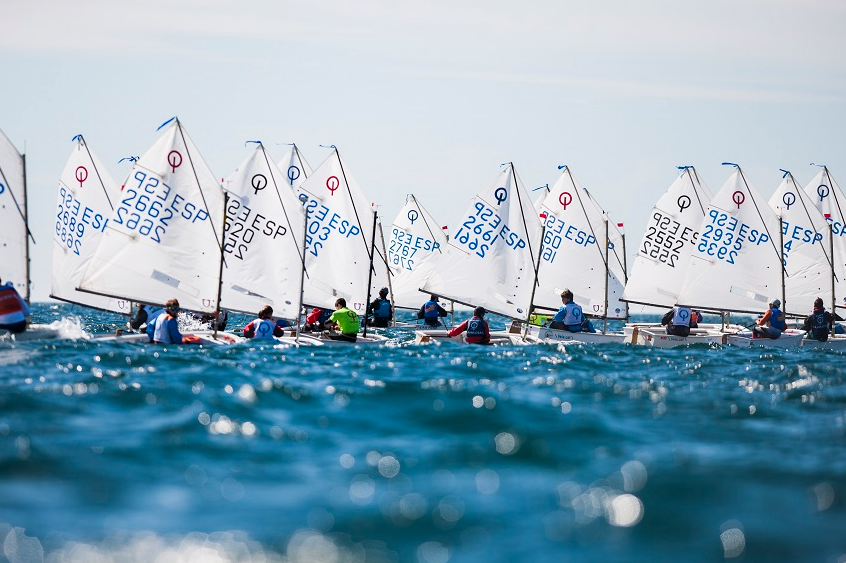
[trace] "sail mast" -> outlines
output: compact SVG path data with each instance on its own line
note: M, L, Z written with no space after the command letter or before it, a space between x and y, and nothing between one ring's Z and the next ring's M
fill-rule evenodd
M373 215L373 226L371 240L370 262L368 270L367 297L365 303L365 318L363 336L367 337L367 309L366 309L370 302L371 292L371 287L373 272L373 260L375 252L375 238L377 219L377 212L374 208Z
M25 236L25 253L24 257L26 277L25 298L26 302L29 303L31 296L31 283L30 260L30 251L29 240L30 236L28 224L27 191L26 160L26 154L21 155L23 170L23 203L22 201L23 210L24 226L29 236Z

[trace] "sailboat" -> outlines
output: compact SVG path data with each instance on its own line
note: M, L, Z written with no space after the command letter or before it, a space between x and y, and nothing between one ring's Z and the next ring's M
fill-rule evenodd
M391 224L387 250L388 263L394 273L390 285L394 307L407 309L418 310L423 302L427 301L427 295L420 291L436 267L436 260L448 243L448 238L441 227L423 207L413 194L409 194L404 205Z
M697 243L700 228L713 195L693 166L678 166L679 175L657 202L650 212L646 230L640 244L622 299L628 302L670 309L679 303L678 298L691 254ZM665 348L694 344L724 344L724 332L721 326L704 325L692 330L689 336L668 335L665 327L657 323L628 323L624 329L625 342Z
M19 152L5 134L0 129L0 229L2 233L0 240L0 264L2 264L2 283L11 282L23 299L30 304L29 240L34 242L28 223L26 175L25 157ZM45 325L30 325L25 332L9 335L4 329L0 332L16 340L25 340L57 337L58 332Z
M817 209L825 218L826 226L821 232L825 233L823 243L828 249L831 257L830 288L826 291L821 291L821 297L828 295L828 300L823 299L829 306L831 312L835 313L838 307L846 307L846 240L843 236L846 230L846 197L826 166L822 165L813 165L820 167L819 171L803 190ZM846 349L846 334L832 334L826 342L809 339L803 340L803 347L831 349Z
M287 184L291 190L297 193L301 185L313 171L311 167L305 159L295 143L291 143L291 148L277 163L278 167L282 172Z
M150 149L135 162L92 257L79 285L79 290L103 296L143 303L161 305L172 297L178 299L182 308L196 312L213 313L219 310L222 266L222 245L224 225L224 193L179 120L173 118L160 126L164 131ZM233 341L233 336L215 333L211 338L202 337L208 342Z
M131 304L128 300L78 291L77 288L113 212L114 204L121 196L120 189L96 154L92 151L82 135L73 137L73 148L60 178L56 203L51 282L51 298L100 310L127 315L131 314Z
M532 299L537 281L537 262L541 246L542 228L530 198L512 163L508 163L490 186L475 196L446 246L434 264L434 269L422 289L426 292L472 307L482 306L489 312L522 321L528 321ZM426 330L417 332L417 341L446 336L446 331ZM512 337L500 334L500 339L510 342Z
M371 297L377 295L380 288L387 286L389 273L386 258L376 246L377 213L343 161L337 148L333 146L331 154L298 186L297 195L307 213L305 272L303 304L331 310L339 297L344 298L348 308L362 316ZM367 335L366 331L355 343L360 344L383 342L385 338L375 334ZM328 344L342 341L325 341Z
M766 309L769 301L783 294L782 281L785 274L779 243L779 219L756 189L747 180L741 168L735 164L724 163L735 167L734 171L710 203L700 228L696 246L692 252L678 299L679 304L697 309L756 314ZM753 339L750 332L728 335L726 343L741 346L765 346L794 347L800 344L805 332L789 328L777 339Z
M287 185L286 176L270 158L261 142L254 140L255 148L224 184L227 197L223 242L224 262L221 291L221 308L241 313L254 314L265 305L272 305L275 316L293 319L299 318L302 277L302 242L304 237L305 221L303 207L293 191Z
M584 313L603 319L624 319L627 315L627 306L621 299L625 282L624 265L621 257L624 252L622 235L599 205L577 181L568 166L560 166L561 174L540 205L540 215L544 220L544 232L538 272L538 286L533 298L533 310L557 311L561 305L561 294L567 287L574 295L574 301L582 306ZM533 340L573 341L596 343L622 342L622 333L595 332L571 332L531 324L525 327L527 337Z

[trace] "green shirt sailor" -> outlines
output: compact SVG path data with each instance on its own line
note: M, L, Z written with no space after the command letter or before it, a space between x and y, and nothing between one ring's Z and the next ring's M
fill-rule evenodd
M358 315L345 306L333 312L329 320L337 323L341 333L347 335L356 335L358 332L360 327Z

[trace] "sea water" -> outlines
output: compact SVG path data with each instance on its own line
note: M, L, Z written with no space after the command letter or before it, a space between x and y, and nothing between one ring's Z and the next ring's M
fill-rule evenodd
M290 562L629 561L846 561L846 394L844 354L827 351L698 347L666 350L620 345L474 346L450 342L414 346L412 332L388 329L389 346L286 347L254 343L225 346L161 346L87 340L86 333L115 331L126 319L66 305L35 304L33 322L56 324L64 339L0 344L0 562ZM504 328L504 319L492 318L492 328ZM232 316L230 328L249 320Z

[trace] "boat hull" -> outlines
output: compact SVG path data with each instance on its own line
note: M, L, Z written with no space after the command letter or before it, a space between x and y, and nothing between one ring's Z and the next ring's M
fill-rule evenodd
M796 348L802 345L806 332L795 329L786 329L778 339L762 338L751 338L751 332L747 332L742 334L729 334L727 340L728 345L748 348L763 347Z
M576 333L568 331L530 325L526 330L526 339L531 342L547 343L552 342L599 344L619 344L624 342L624 333L598 333L580 332Z
M828 340L824 342L812 339L806 337L802 342L802 347L805 348L829 350L846 350L846 335L837 334L835 335L829 336Z
M658 324L628 324L624 329L624 342L635 345L641 345L662 348L669 348L694 345L703 345L710 346L727 344L727 338L730 332L744 328L737 326L731 325L725 329L719 325L703 325L691 330L690 336L680 336L667 334L665 326Z

